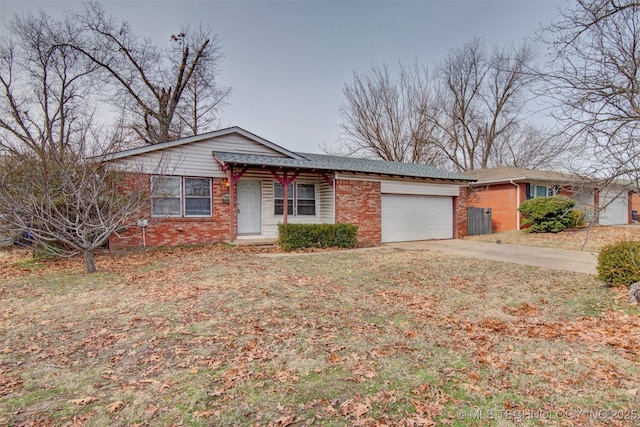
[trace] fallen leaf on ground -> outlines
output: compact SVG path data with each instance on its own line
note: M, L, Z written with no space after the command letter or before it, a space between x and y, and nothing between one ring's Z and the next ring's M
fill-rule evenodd
M87 405L94 402L98 400L95 396L88 396L78 399L73 399L69 400L69 403L79 405L83 405L81 406Z

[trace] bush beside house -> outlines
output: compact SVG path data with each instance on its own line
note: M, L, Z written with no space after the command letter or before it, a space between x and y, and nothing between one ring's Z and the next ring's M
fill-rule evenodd
M520 206L518 210L524 215L521 224L526 231L540 233L551 232L556 233L572 227L576 225L576 219L580 216L575 216L573 212L576 202L568 197L562 196L553 196L549 197L540 197L524 201Z
M278 242L281 248L286 251L307 248L322 248L337 247L344 248L355 247L357 244L357 235L358 227L352 224L340 224L278 224Z

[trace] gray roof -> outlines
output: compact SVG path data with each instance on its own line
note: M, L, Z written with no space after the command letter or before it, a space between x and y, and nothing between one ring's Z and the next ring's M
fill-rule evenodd
M570 184L580 181L580 177L576 175L552 171L502 166L500 167L491 168L462 172L466 176L477 180L477 184L490 183L498 183L514 181L537 181Z
M332 171L379 174L386 175L462 181L473 181L474 178L422 164L415 164L329 155L306 153L295 153L303 159L297 159L286 157L234 153L226 152L214 152L214 155L224 163L238 165L258 166L325 171Z

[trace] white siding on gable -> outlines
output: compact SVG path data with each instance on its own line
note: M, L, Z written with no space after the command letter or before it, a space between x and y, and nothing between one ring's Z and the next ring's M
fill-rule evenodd
M245 154L266 155L280 157L287 157L281 153L276 151L271 148L238 134L232 134L212 139L211 141L215 146L212 150L224 152L228 152Z
M120 159L113 163L122 168L135 172L170 175L225 178L226 176L220 165L213 157L214 151L248 154L269 155L280 157L284 157L284 155L264 145L238 134L231 134L223 136L181 145L163 150L153 151Z
M161 152L155 151L117 160L115 164L130 171L151 174L204 177L215 177L222 178L226 177L219 163L214 159L211 148L205 144L196 146L184 146L167 149Z

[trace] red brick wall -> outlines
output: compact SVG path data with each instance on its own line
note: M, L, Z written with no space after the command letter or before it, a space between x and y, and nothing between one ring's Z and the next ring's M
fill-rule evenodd
M136 225L136 220L144 218L148 220L148 226L145 231L145 243L147 247L199 244L210 243L230 239L230 226L229 217L230 211L229 204L222 204L222 196L229 191L224 185L225 179L214 178L212 181L213 213L212 217L202 218L150 218L150 207L140 214L138 218L133 218L127 223L124 231L110 237L109 244L110 249L121 249L131 247L143 247L143 229ZM147 187L151 181L148 176L144 175Z
M564 186L559 188L559 194L570 198L573 199L574 193L572 188L570 187Z
M372 243L379 243L381 240L381 203L380 182L361 181L338 179L335 182L335 214L337 223L350 223L358 226L358 240L361 242Z
M510 183L506 184L499 184L488 186L479 186L473 189L469 194L467 198L469 207L492 208L492 228L494 232L499 231L515 230L518 229L518 190L520 193L520 203L526 199L526 188L525 184L521 184L517 187Z
M637 193L629 192L628 197L628 223L631 224L633 223L632 215L632 211L639 211L640 209L640 198L638 194Z
M459 239L468 235L468 216L467 211L469 199L469 195L470 189L466 187L460 187L460 197L453 197L454 209L454 238Z

